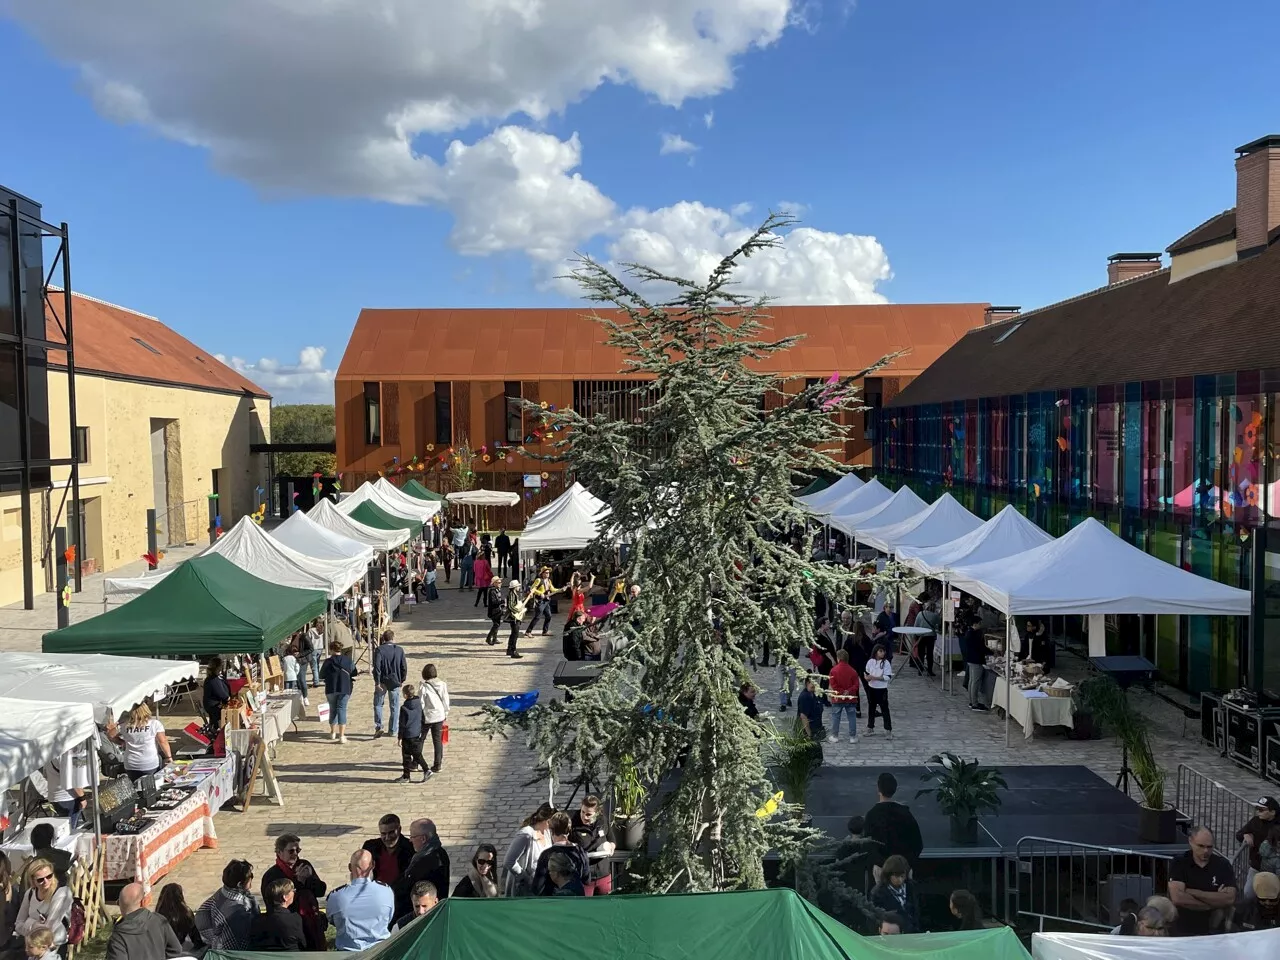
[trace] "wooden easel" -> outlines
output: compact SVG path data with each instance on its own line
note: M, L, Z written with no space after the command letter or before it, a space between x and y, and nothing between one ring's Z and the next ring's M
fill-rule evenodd
M283 799L275 772L271 760L267 754L265 740L256 732L251 735L249 749L245 759L248 767L244 788L237 798L241 813L247 812L256 787L257 779L261 776L264 788L264 795L278 805L283 807Z
M265 658L262 681L264 692L280 692L284 690L284 675L280 658L274 654Z

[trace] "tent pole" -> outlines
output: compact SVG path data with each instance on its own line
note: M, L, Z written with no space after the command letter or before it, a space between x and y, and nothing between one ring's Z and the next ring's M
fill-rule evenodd
M1010 652L1012 629L1012 618L1011 613L1006 613L1005 669L1006 703L1005 734L1005 745L1007 749L1010 742L1011 686L1011 659Z
M100 776L99 761L96 740L98 739L96 728L94 734L90 737L87 744L90 756L90 766L91 784L93 792L93 826L95 839L94 858L102 848L102 842L100 807Z
M950 585L945 573L943 579L943 593L942 600L943 604L942 619L943 634L942 651L942 687L944 694L948 688L947 678L949 673L953 673L953 664L949 653L950 619L948 615L951 614Z

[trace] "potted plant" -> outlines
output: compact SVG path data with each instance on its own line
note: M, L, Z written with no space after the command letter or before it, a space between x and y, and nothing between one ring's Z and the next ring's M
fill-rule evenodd
M782 791L786 802L804 807L808 786L821 767L823 760L822 746L804 731L798 717L795 726L789 734L778 734L774 737L770 762L776 783Z
M614 824L618 847L627 850L642 850L646 826L645 807L648 792L640 777L637 766L632 756L624 754L619 763L613 779L614 809Z
M1084 681L1080 686L1082 702L1086 704L1096 724L1114 733L1121 742L1125 765L1131 773L1141 795L1138 829L1140 838L1147 843L1176 843L1177 816L1175 809L1164 801L1166 775L1154 758L1149 726L1145 717L1131 706L1125 692L1112 676L1101 674Z
M931 769L922 776L922 781L933 782L936 786L919 790L915 796L934 795L942 812L950 818L950 838L957 843L972 844L977 842L979 813L997 813L1003 801L998 791L1007 788L1007 783L998 769L981 766L977 760L967 761L952 753L944 752L929 758L928 765L938 769Z
M1094 709L1094 697L1097 692L1096 687L1099 677L1090 677L1078 683L1072 693L1073 707L1073 725L1068 738L1075 740L1092 740L1101 739L1103 732L1102 725Z

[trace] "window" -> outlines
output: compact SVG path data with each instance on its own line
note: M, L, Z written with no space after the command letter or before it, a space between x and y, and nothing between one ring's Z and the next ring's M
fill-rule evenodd
M435 408L436 430L435 444L448 446L452 444L452 386L450 382L435 382Z
M380 384L376 382L364 382L364 412L366 441L367 445L381 445L382 439L381 407Z
M157 355L162 355L161 352L142 338L134 337L133 340L150 352Z
M76 447L75 454L77 463L82 464L88 463L91 457L89 439L89 428L85 426L76 426Z
M520 381L508 381L504 383L505 406L505 442L518 444L523 442L524 437L521 401L522 394Z
M1024 321L1019 321L1011 326L1008 330L1003 333L994 340L992 344L1000 344L1014 334L1022 326Z

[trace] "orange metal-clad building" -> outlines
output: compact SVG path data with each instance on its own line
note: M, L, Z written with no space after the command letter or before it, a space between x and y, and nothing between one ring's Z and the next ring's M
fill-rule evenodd
M627 418L636 414L621 354L604 343L607 331L580 308L553 309L362 309L337 373L335 386L338 467L348 490L383 473L396 483L413 476L432 489L448 489L449 451L465 438L480 454L473 465L481 487L524 492L523 507L491 522L519 528L525 515L564 491L557 467L519 455L518 446L547 455L553 447L533 434L541 426L510 401L521 399L586 413L602 411ZM971 328L982 325L990 309L987 304L888 305L771 307L766 337L804 336L797 346L772 358L762 369L798 379L792 390L809 381L864 369L889 353L907 352L864 384L868 405L884 404ZM853 414L843 457L850 464L870 464L869 418ZM541 491L525 486L526 474L549 473Z

